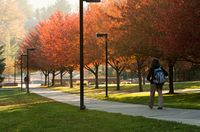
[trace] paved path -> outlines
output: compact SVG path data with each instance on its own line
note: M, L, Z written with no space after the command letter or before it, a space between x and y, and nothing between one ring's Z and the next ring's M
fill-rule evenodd
M107 101L102 101L94 99L85 98L85 104L87 109L103 111L114 113L121 113L125 115L139 116L143 116L149 118L172 121L181 122L186 124L190 124L200 126L200 110L193 110L179 109L169 108L165 108L162 110L158 110L155 108L150 110L147 106L143 105L130 104ZM32 92L40 95L54 100L72 105L79 106L80 104L80 99L79 95L65 93L58 91L54 91L42 88L31 88L30 91Z

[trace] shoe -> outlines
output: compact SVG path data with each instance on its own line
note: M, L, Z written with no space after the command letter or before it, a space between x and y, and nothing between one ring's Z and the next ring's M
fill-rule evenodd
M164 109L161 107L156 108L159 110L160 110Z
M154 106L148 105L151 110L153 107Z

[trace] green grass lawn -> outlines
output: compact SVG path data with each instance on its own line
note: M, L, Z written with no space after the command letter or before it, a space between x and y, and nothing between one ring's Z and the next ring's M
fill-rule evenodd
M175 83L177 82L174 83L175 89L187 89L185 88L194 89L200 89L200 81L192 81L190 82L179 82Z
M122 93L139 92L139 89L138 84L122 84L120 85L121 87L120 91L117 91L116 88L116 84L110 84L108 85L109 87L109 91L113 93L113 92L116 93ZM186 89L200 89L200 81L194 81L192 82L175 82L174 85L174 90L177 91L175 90ZM86 92L93 92L97 93L96 92L100 93L105 91L105 85L99 85L99 89L95 89L94 91L94 85L88 85L90 86L85 86L86 90ZM63 89L63 87L52 87L54 89L63 91L71 93L78 93L79 91L79 86L75 85L74 86L76 87L69 89L71 88L65 89ZM145 91L149 91L149 83L147 83L147 84L143 86L143 90ZM169 90L168 85L168 83L166 83L163 88L163 90ZM64 88L68 88L66 87L64 87Z
M149 119L142 117L137 117L127 116L119 114L113 114L104 112L100 112L91 110L80 111L78 107L72 106L65 104L56 102L31 93L29 95L24 92L20 92L15 89L0 89L0 132L36 132L40 131L55 132L60 132L64 131L69 132L115 132L150 131L155 132L166 131L191 131L195 132L199 131L200 127L188 125L172 122Z
M109 85L109 97L105 99L105 86L101 84L99 89L95 89L93 86L87 87L89 86L85 86L85 96L93 98L98 98L98 99L115 101L122 102L137 104L143 104L147 105L149 100L149 84L148 84L144 87L144 91L146 91L147 92L138 93L138 84L123 84L120 91L117 91L115 85ZM167 107L179 108L190 109L200 109L200 92L198 93L180 93L171 95L169 94L164 94L164 106ZM185 89L200 89L200 82L186 82L182 83L176 83L174 84L175 90L176 93L176 90ZM79 94L79 86L75 86L74 88L62 87L51 87L50 89L54 90L58 90L64 92L75 94ZM155 105L157 105L157 92L156 94L155 101ZM167 83L164 87L164 90L167 90Z
M164 94L164 107L180 108L187 109L200 109L200 94L198 93L186 93L182 94L176 94L174 95ZM102 95L88 95L86 94L88 97L97 98L104 100L108 100L122 102L136 104L141 104L148 105L149 98L149 94L145 93L137 93L129 94L125 93L127 94L109 94L109 97L107 98L105 98L105 96L101 94ZM156 94L155 101L155 105L157 105L157 96Z

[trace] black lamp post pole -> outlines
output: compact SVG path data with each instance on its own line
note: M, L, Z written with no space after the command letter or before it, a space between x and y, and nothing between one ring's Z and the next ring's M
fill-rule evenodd
M105 47L106 55L106 59L105 63L106 61L106 67L105 65L106 72L105 70L106 74L105 76L106 82L106 97L108 97L108 34L106 33L97 33L96 36L99 37L104 37L105 39Z
M23 57L23 53L21 56L21 90L22 92L23 82L23 69L22 67L23 61L22 62Z
M14 67L14 87L16 83L16 62L15 60Z
M29 51L31 51L36 50L34 48L30 48L28 49L27 50L27 93L30 93L29 90L30 77L29 76Z
M29 49L27 49L27 69L26 82L24 83L28 83L26 85L27 89L27 93L29 93Z
M79 8L80 10L80 110L83 110L87 107L84 104L84 53L83 55L84 49L84 45L83 47L84 43L83 30L83 1L90 2L99 2L102 0L80 0L80 4L79 2L80 6Z
M105 37L106 39L106 47L105 45L106 51L106 97L108 97L108 36L107 33Z
M21 58L21 90L22 92L23 84L23 57L28 55L23 55L22 53Z
M83 46L84 41L83 38L83 0L80 0L80 110L84 110L86 108L84 104L84 58L83 49L84 51Z

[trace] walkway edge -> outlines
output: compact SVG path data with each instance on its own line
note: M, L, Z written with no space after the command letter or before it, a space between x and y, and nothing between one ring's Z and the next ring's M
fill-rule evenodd
M163 120L168 121L173 121L181 123L193 125L200 126L200 110L179 109L171 108L165 108L162 110L158 110L155 108L150 110L147 106L143 105L133 104L123 103L108 101L103 101L95 99L87 98L85 96L85 104L87 109L96 110L114 113L120 113L125 115L136 116L142 116L148 118ZM77 95L66 93L61 92L59 91L55 91L47 89L41 88L31 88L30 91L41 96L52 99L56 101L72 105L79 106L80 104L80 97Z

